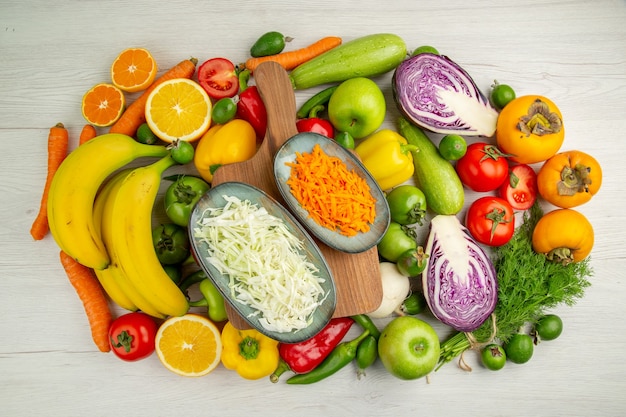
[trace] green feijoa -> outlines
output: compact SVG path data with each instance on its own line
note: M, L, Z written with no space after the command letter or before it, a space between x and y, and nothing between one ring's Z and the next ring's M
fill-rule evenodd
M251 57L260 57L278 54L284 49L286 40L287 39L282 33L275 31L270 31L262 35L253 45L250 50Z
M427 45L424 45L417 48L412 52L411 56L414 56L423 53L431 53L437 55L439 55L439 51L435 48L431 46Z
M539 319L535 326L535 331L540 340L553 340L559 337L562 332L563 328L563 323L560 317L554 314L548 314Z
M234 118L236 114L237 110L237 103L233 98L229 97L224 98L220 99L214 104L211 115L212 121L218 124L224 124Z
M143 144L153 145L159 141L159 139L152 131L147 123L142 123L137 130L136 137L137 141Z

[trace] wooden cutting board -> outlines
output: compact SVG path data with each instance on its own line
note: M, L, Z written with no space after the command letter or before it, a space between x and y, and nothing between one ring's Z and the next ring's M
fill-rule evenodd
M266 137L253 158L244 162L221 166L214 174L212 185L233 181L238 181L250 184L263 190L283 205L287 207L275 183L273 172L273 157L280 146L287 140L298 133L296 127L296 106L294 92L287 73L280 65L273 62L268 62L260 65L254 72L254 79L267 110L268 124ZM320 242L316 241L327 261L334 277L337 293L337 305L333 317L342 317L371 312L378 308L382 300L382 286L380 278L378 255L376 247L360 254L350 254L338 251ZM231 306L227 305L228 316L233 325L240 329L250 328L248 324Z

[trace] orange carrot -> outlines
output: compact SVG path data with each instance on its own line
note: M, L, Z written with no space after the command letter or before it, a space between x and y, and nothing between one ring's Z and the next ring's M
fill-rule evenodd
M325 37L306 47L297 50L284 52L274 55L255 58L249 58L245 63L245 68L252 72L263 62L270 61L274 61L278 63L286 70L290 70L305 62L310 60L323 53L338 46L343 42L341 37Z
M86 123L81 131L79 138L79 146L90 140L97 136L97 132L95 127L88 123L87 124Z
M69 146L68 131L61 122L50 128L48 139L48 149L47 176L42 195L39 211L30 229L30 233L36 241L44 238L49 231L48 217L47 212L47 203L49 190L52 179L58 168L67 155Z
M109 338L109 328L113 320L111 311L109 307L107 298L93 270L81 264L62 250L60 256L61 263L64 268L69 279L84 307L90 326L93 340L100 351L105 352L110 351Z
M165 81L176 78L191 78L195 72L197 62L197 58L191 58L182 61L163 74L158 78L145 90L141 94L134 102L125 109L121 116L110 128L110 133L121 133L130 136L134 136L139 126L145 122L145 107L149 94L160 84Z
M353 236L360 232L367 232L375 218L375 200L372 196L367 182L355 172L349 170L344 162L340 158L328 156L317 143L311 153L297 153L295 162L285 163L292 168L287 183L292 194L315 221L322 226L332 230L338 229L340 233L346 236Z

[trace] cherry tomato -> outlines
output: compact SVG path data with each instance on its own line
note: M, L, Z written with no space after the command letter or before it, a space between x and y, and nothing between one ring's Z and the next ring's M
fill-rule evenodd
M494 145L482 142L475 142L468 146L465 155L456 162L456 170L462 183L474 191L481 192L491 191L495 190L505 181L508 174L508 166L507 155L503 153Z
M213 58L204 62L198 69L197 75L199 83L211 98L218 100L225 97L233 97L239 92L239 79L234 64L226 58Z
M509 203L516 210L526 210L532 207L536 200L538 191L537 184L537 175L533 169L527 164L519 164L510 168L508 177L501 185L498 189L498 195Z
M201 178L191 175L182 174L165 177L166 180L173 181L166 190L164 197L164 206L167 217L174 223L180 226L187 227L193 209L201 197L210 189L210 185Z
M487 369L495 371L499 370L503 368L506 362L506 354L504 350L500 345L492 343L483 348L481 352L481 359L483 364Z
M500 246L505 244L512 238L515 228L515 221L514 212L510 204L502 198L490 196L487 196L476 199L470 206L466 215L466 226L472 236L480 243L491 246Z
M188 258L191 252L189 237L186 228L173 223L166 223L155 227L152 231L152 235L153 245L160 263L164 265L168 265L179 264Z
M134 361L146 358L154 352L155 348L155 339L158 327L153 318L141 312L132 312L121 316L113 321L109 329L109 340L112 351L121 359L127 361Z
M394 188L388 193L386 197L389 207L391 220L400 224L405 225L417 223L422 225L426 215L427 205L426 198L422 190L415 186L407 184L403 184Z

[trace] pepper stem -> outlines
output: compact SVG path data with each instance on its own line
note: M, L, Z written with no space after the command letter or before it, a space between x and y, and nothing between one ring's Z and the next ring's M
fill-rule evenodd
M259 346L259 341L253 337L247 336L239 343L239 354L246 360L251 360L256 359L260 351Z

